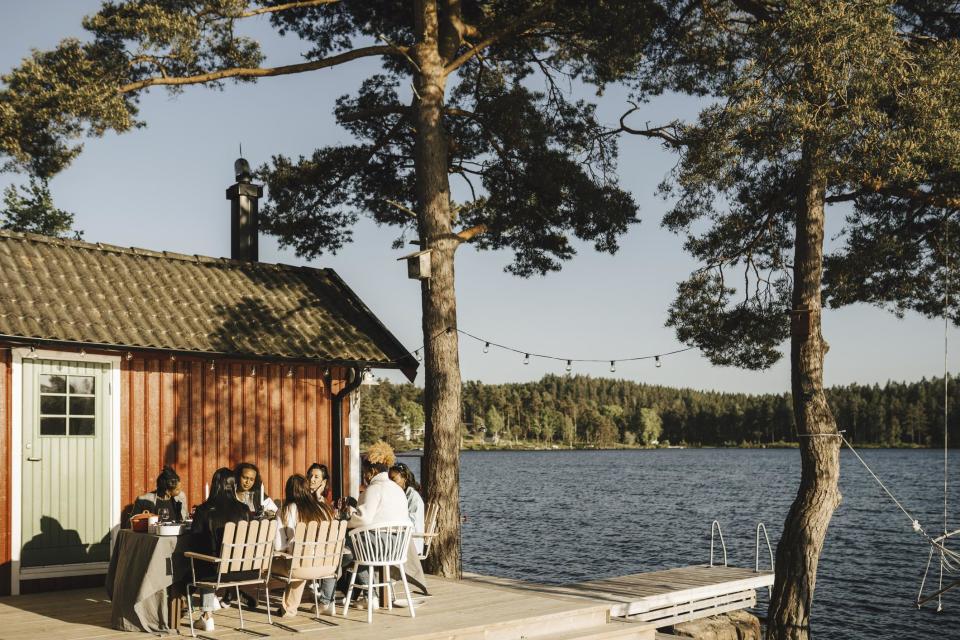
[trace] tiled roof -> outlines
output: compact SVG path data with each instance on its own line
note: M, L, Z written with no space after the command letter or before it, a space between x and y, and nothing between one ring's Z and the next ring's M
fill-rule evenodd
M359 364L416 371L418 363L332 270L246 262L126 248L0 230L0 336L208 354L322 361L333 364Z

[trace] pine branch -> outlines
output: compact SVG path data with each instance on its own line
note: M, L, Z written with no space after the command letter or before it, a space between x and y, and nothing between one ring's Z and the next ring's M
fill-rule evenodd
M259 15L294 9L326 5L340 2L340 0L301 0L303 1L291 2L280 5L269 6L242 12L236 17L241 18L253 17Z
M406 49L393 46L369 46L314 61L270 68L231 68L192 76L176 77L155 77L123 85L117 90L121 93L128 93L152 86L172 86L202 84L230 78L253 78L279 76L302 73L336 66L357 59L368 57L405 53Z
M514 20L507 26L495 32L482 40L446 65L444 69L444 75L448 75L462 66L474 57L481 54L485 49L500 41L521 33L531 27L533 22L552 7L552 3L545 3L544 5L530 11Z

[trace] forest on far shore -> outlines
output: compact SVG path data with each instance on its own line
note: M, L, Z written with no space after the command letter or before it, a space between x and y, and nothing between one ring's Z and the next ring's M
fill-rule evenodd
M797 442L790 394L744 394L681 389L585 375L566 376L548 375L536 382L492 384L470 381L463 384L463 435L472 441L523 442L544 445L601 447L623 445L754 446ZM884 386L854 384L828 388L827 395L839 427L853 443L883 446L942 446L944 417L944 378L923 379L916 382L887 382ZM423 435L422 388L409 384L381 383L361 387L361 432L364 443L383 439L401 447ZM950 379L948 405L950 442L960 445L960 386Z

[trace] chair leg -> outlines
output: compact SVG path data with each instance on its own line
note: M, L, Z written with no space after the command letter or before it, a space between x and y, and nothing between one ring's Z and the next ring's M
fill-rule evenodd
M385 580L385 587L387 591L387 606L388 610L392 610L392 603L395 599L395 595L393 587L393 582L392 578L390 574L390 567L386 567Z
M371 567L368 578L367 591L367 601L368 624L372 624L373 606L374 604L373 571Z
M237 605L238 610L240 619L240 628L245 629L244 625L244 621L242 611L243 606L242 601L240 595L239 586L235 586Z
M314 608L314 619L319 621L319 610L318 597L319 585L317 580L311 580L312 587L315 607Z
M266 607L268 620L268 624L272 626L271 601L270 592L268 584L268 581L264 583L264 587L266 594Z
M351 578L349 584L346 594L345 599L343 612L343 616L346 617L348 611L355 582L357 570L358 569L355 565L352 570Z
M398 565L407 601L411 615L411 617L415 618L415 614L414 605L403 565Z
M196 636L194 625L192 604L192 600L190 588L191 584L187 584L186 587L189 616L191 636L195 638Z

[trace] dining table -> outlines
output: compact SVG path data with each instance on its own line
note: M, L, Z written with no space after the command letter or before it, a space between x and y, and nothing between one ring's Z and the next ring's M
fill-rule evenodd
M182 587L190 579L190 565L184 554L188 549L189 535L157 535L124 529L119 532L111 557L106 580L106 589L112 603L111 626L116 629L131 631L144 631L162 634L178 634L180 611L179 604Z

